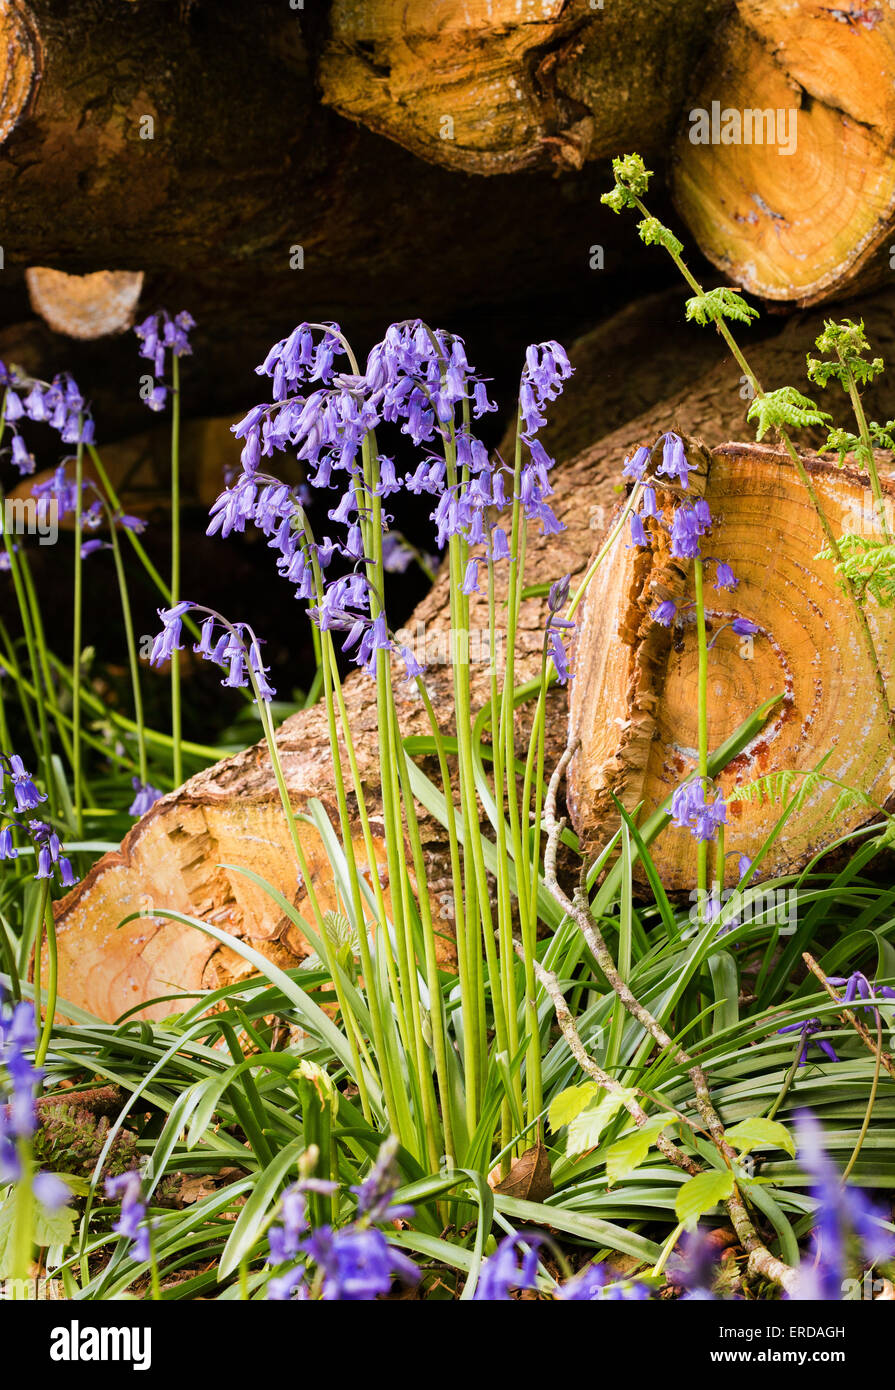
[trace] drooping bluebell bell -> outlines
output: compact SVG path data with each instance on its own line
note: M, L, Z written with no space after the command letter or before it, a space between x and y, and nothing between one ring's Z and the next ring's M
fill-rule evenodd
M701 524L694 507L688 504L684 504L675 508L672 524L671 539L671 555L677 558L693 559L700 555L699 539L704 533L705 527Z
M0 984L0 1184L22 1181L22 1167L19 1144L31 1142L37 1128L36 1092L44 1076L43 1070L33 1065L29 1055L35 1047L37 1036L35 1013L32 1005L24 1001L14 1005L6 1001L4 990ZM71 1189L55 1174L40 1170L32 1174L31 1186L34 1197L49 1211L58 1210L71 1199Z
M668 628L674 620L677 612L677 606L675 602L671 600L665 600L660 602L651 614L652 620Z
M146 814L163 793L148 783L142 783L138 777L132 777L132 786L136 795L128 809L129 815L139 818Z
M730 565L722 561L716 561L716 574L714 588L717 590L735 590L740 581L735 577Z
M639 446L631 456L625 458L622 471L624 477L630 477L638 481L642 480L650 461L651 453L650 449L644 446Z
M494 1253L483 1262L475 1292L475 1301L510 1301L512 1290L535 1289L540 1250L546 1242L546 1237L539 1233L519 1233L514 1232L505 1236L499 1243Z
M322 1297L324 1301L370 1301L389 1292L395 1277L408 1284L419 1282L419 1269L411 1260L388 1241L384 1233L375 1226L363 1227L353 1225L337 1230L325 1226L316 1228L303 1244L303 1248L322 1275Z
M642 522L641 517L638 513L633 512L630 517L630 526L632 542L635 547L647 547L651 544Z
M36 861L36 879L48 880L57 875L61 886L72 887L77 881L69 860L65 855L57 833L52 827L30 814L46 799L46 795L38 791L21 758L15 754L10 755L0 752L0 811L7 821L0 833L0 859L17 857L12 831L17 830L30 841ZM14 804L9 804L6 784L8 779L11 786Z
M662 438L663 448L662 460L656 469L656 473L680 482L681 486L686 489L688 485L689 467L684 444L682 439L672 431L668 431Z
M409 1219L414 1215L414 1209L406 1204L395 1203L394 1199L401 1182L401 1175L397 1164L398 1142L393 1136L383 1142L371 1170L364 1180L350 1189L357 1199L358 1216L374 1224Z
M131 1257L138 1263L148 1262L151 1256L150 1223L147 1218L146 1204L143 1198L143 1185L140 1173L136 1170L130 1170L119 1175L106 1178L105 1190L107 1197L120 1199L121 1206L119 1218L111 1227L115 1233L132 1242Z
M760 631L759 626L749 620L741 618L737 618L732 621L731 626L734 632L738 635L754 635Z

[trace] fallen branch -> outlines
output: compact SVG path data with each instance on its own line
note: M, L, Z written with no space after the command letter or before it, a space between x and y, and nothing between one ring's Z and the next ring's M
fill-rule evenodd
M606 979L628 1012L636 1019L662 1050L670 1053L680 1065L685 1066L694 1088L697 1109L717 1150L730 1168L738 1156L726 1139L723 1123L713 1103L705 1075L701 1067L673 1041L659 1022L637 998L619 974L614 960L588 908L586 896L580 886L573 901L559 883L556 874L556 857L559 838L566 821L556 815L558 788L575 749L574 739L566 748L550 780L544 807L547 842L545 853L545 880L552 895L578 928ZM748 1272L763 1275L791 1294L798 1284L798 1271L770 1253L757 1231L735 1184L733 1193L725 1204L739 1239L748 1256Z
M895 1060L879 1046L867 1028L849 1008L843 1008L839 1015L840 1019L850 1025L857 1033L866 1047L878 1060L891 1076L895 1079ZM817 962L809 952L803 952L803 959L831 999L841 1004L841 999L835 989L827 980Z

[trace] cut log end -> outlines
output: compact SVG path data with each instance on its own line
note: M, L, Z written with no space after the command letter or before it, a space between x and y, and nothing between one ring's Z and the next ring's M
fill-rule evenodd
M132 325L144 278L142 271L115 271L103 270L81 275L70 274L47 267L30 267L25 274L31 306L35 313L39 314L53 331L81 340L91 340L125 331Z
M763 730L716 782L729 804L726 848L730 853L726 882L736 882L737 855L755 856L784 809L774 795L742 799L750 784L773 773L809 773L830 752L821 780L812 787L763 862L762 876L794 872L840 835L867 821L891 793L891 752L872 667L849 600L838 585L831 562L815 558L825 544L819 521L788 457L772 448L729 444L713 451L705 493L714 521L707 552L730 563L740 583L733 592L714 590L714 564L706 562L706 616L709 629L708 744L715 749L768 698L780 693L784 700ZM654 811L697 767L698 653L693 609L692 564L671 559L665 531L655 527L652 551L627 548L625 535L615 545L587 595L576 652L570 723L581 746L570 766L570 805L574 822L586 845L593 850L619 824L613 794L631 814ZM808 462L820 501L836 536L871 512L863 478L812 457ZM669 827L653 845L653 859L666 887L675 892L691 891L695 882L695 843L689 831ZM869 617L891 692L895 617L871 603ZM650 618L658 602L670 598L678 604L676 623L666 629ZM754 636L738 636L730 624L743 617L759 628ZM787 782L794 794L803 780L798 776Z
M37 25L31 12L24 0L0 0L0 144L4 143L22 117L30 111L40 83L42 64L41 46Z
M741 0L738 15L727 24L697 85L691 110L675 148L673 183L676 203L706 255L736 282L761 298L810 304L824 300L855 278L876 278L875 256L888 241L895 216L895 13L890 9L825 8L804 0L784 6L764 0Z
M77 890L57 905L60 996L103 1019L113 1020L147 1000L216 989L256 974L254 966L236 951L196 928L158 915L160 911L186 911L239 939L282 968L293 968L313 951L302 931L242 869L258 875L283 893L307 922L314 923L306 886L301 880L279 801L247 799L191 806L178 798L174 820L168 813L176 797L161 799L123 842L121 851L101 859ZM302 842L322 913L342 907L323 844L314 827L302 824ZM138 1017L158 1019L185 1007L180 997L141 1008ZM360 833L353 844L359 870L369 881L370 871ZM376 838L373 851L381 862L385 859L384 845Z

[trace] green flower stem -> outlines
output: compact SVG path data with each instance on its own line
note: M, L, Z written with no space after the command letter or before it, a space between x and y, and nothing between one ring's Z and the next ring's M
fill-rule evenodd
M10 563L10 571L17 600L34 687L40 742L50 814L53 818L58 817L57 791L52 766L52 747L47 716L48 701L43 698L40 689L41 665L25 588L21 572L19 558L4 529L3 541ZM0 505L4 499L0 493ZM51 701L53 692L48 692Z
M35 756L39 761L44 754L43 728L38 729L31 705L32 698L39 705L36 695L35 687L27 681L23 675L10 634L4 624L0 621L0 631L6 656L3 667L12 676Z
M515 956L512 939L512 904L504 811L504 765L502 741L499 736L497 648L496 629L494 567L489 538L489 553L487 558L488 590L491 724L494 779L494 795L496 811L498 932L502 990L508 1025L508 1041L512 1056L517 1052L519 1041ZM507 1144L511 1133L509 1112L505 1105L502 1118L503 1146ZM519 1111L523 1108L521 1078L517 1071L514 1081ZM517 864L517 877L523 873L523 865ZM509 1165L510 1156L508 1152L504 1158Z
M84 831L83 808L84 798L81 741L81 661L82 655L83 581L83 565L81 551L83 532L83 444L78 442L75 460L75 483L76 491L75 508L73 598L72 709L73 803L76 834L82 839ZM79 415L79 433L84 418Z
M866 416L854 374L841 350L837 348L837 356L848 380L848 392L858 427L866 462L878 518L887 544L891 545L893 539L885 512L885 503Z
M388 655L379 652L376 667L378 727L385 740L382 774L383 817L386 829L386 855L392 895L392 910L402 987L406 993L405 1016L405 1046L416 1061L416 1078L422 1089L424 1131L430 1159L438 1164L441 1148L437 1110L427 1045L423 1034L417 962L412 933L410 884L405 861L405 837L403 831L399 768L405 756L399 733ZM378 459L375 437L369 433L364 444L364 494L360 500L359 514L367 519L365 553L368 557L367 575L370 587L370 615L374 620L385 610L381 586L384 569L382 554L382 517ZM424 874L417 886L420 902L427 892L421 844L414 856ZM419 837L415 814L411 819L404 804L408 838ZM428 931L432 933L431 913L428 914Z
M248 668L258 707L280 797L303 882L311 907L316 929L321 942L341 1013L346 1023L346 1033L351 1051L360 1096L366 1098L366 1086L355 1034L356 1022L352 1009L344 993L339 972L331 956L330 944L322 912L297 824L276 742L275 732L267 703L261 696L250 662Z
M779 1091L767 1114L767 1119L773 1119L778 1111L791 1088L795 1080L799 1067L802 1049L802 1041L799 1037L792 1060Z
M179 359L175 352L172 356L171 484L171 603L174 607L180 600L181 569L180 484L180 378ZM172 652L170 668L173 753L172 763L175 788L183 783L181 686L180 675L180 653L176 650Z
M143 707L138 657L125 570L117 530L113 518L107 509L111 542L124 624L131 680L138 748L139 778L144 787L148 781L148 766Z
M842 1175L843 1185L847 1180L856 1164L869 1129L877 1096L881 1071L882 1055L882 1025L880 1012L875 1009L876 1023L876 1039L875 1058L873 1078L861 1129L856 1140L850 1159Z
M895 715L890 706L886 685L879 663L879 658L866 615L851 580L840 568L839 574L843 587L851 601L862 639L871 661L876 689L885 717L888 737L895 748ZM783 425L776 425L777 432L818 517L828 547L839 567L843 562L839 546L813 485L789 433ZM758 397L763 397L765 393L757 376L749 364L723 318L716 319L717 329ZM665 247L679 271L696 296L704 295L703 288L691 273L678 252L667 246ZM635 197L634 203L645 218L650 216L642 201Z
M698 650L697 702L698 736L698 767L700 780L704 794L708 792L708 730L707 707L708 657L704 604L703 567L701 558L694 559L694 587ZM707 842L700 839L697 843L697 883L700 927L704 923L705 914L707 882Z
M376 871L375 847L365 801L363 784L358 766L331 636L323 633L322 652L328 670L326 704L330 717L330 693L335 699L352 777L353 790L359 814L379 921L382 950L388 954L390 976L394 974L387 929L388 915L379 875ZM375 1050L380 1065L382 1086L391 1127L398 1135L409 1133L411 1122L401 1076L393 1079L375 965L371 953L362 902L358 919L358 942L365 987L369 1003ZM337 789L344 850L352 878L352 893L360 887L356 867L347 801L341 773L338 738L335 722L330 720L330 738L334 767L337 771ZM357 913L357 897L353 902Z
M12 1276L15 1281L27 1281L30 1276L33 1236L34 1199L32 1191L32 1182L34 1165L29 1141L20 1138L17 1148L21 1173L14 1189L15 1199L14 1227L12 1256ZM13 1288L24 1289L24 1282L18 1282ZM28 1296L23 1292L22 1297Z
M537 1006L538 986L535 971L537 940L537 895L540 861L542 803L543 796L546 722L546 697L548 685L548 664L545 644L541 665L540 686L533 720L523 782L522 806L527 811L531 804L533 784L534 800L531 828L530 864L520 865L520 873L530 872L525 913L520 912L520 931L523 948L526 1026L529 1043L526 1055L527 1119L532 1124L543 1110L543 1096L540 1029Z
M46 932L48 961L47 997L43 1027L35 1054L35 1064L39 1067L43 1065L48 1051L53 1029L58 995L58 954L55 921L50 893L50 880L45 880L42 886L40 910ZM34 965L35 975L35 1002L39 1016L40 1010L40 965L41 943L38 939Z
M34 964L34 993L33 998L36 1034L40 1037L42 1028L42 984L41 980L42 968L43 935L50 885L49 880L44 880L41 884L34 936L33 956Z
M445 794L445 816L451 866L454 932L457 953L461 1016L463 1020L462 1041L463 1050L465 1117L469 1134L474 1134L479 1116L477 1098L479 1093L478 1052L475 1041L478 1035L477 998L471 984L464 916L463 868L456 826L456 814L451 790L452 784L444 739L424 679L417 676L416 685L422 699L432 731L442 784Z
M27 554L24 549L17 556L24 588L27 597L35 640L35 646L39 659L45 697L51 702L51 711L55 704L55 690L50 668L49 649L46 641L42 618ZM59 725L57 731L70 766L74 766L72 743L67 730Z

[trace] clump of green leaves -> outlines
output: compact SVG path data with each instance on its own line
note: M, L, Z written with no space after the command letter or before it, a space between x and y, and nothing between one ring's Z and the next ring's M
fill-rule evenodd
M814 402L792 387L784 387L775 391L762 394L751 402L746 418L757 424L756 437L760 442L771 427L801 429L821 425L831 418L828 413L820 411Z

